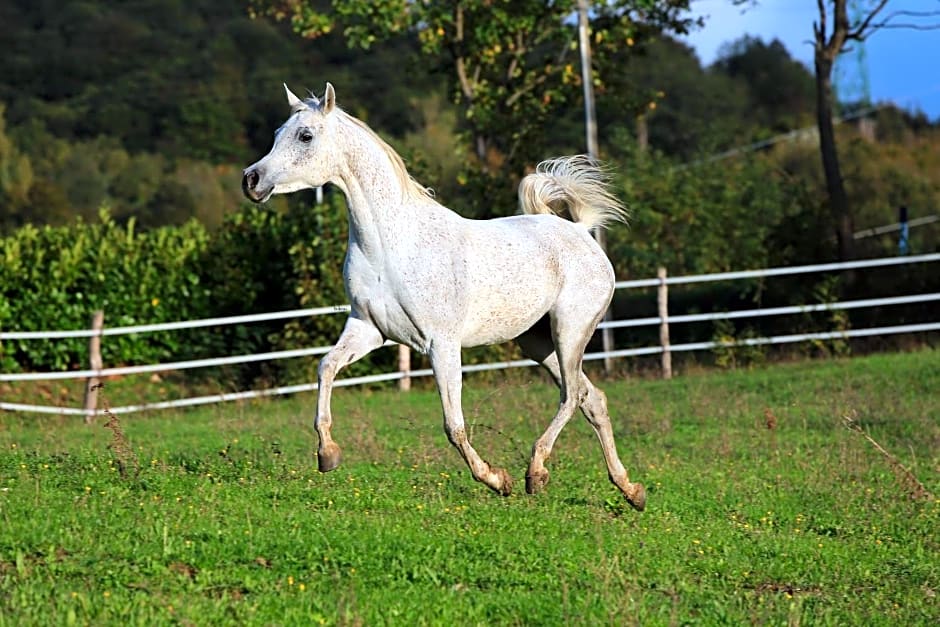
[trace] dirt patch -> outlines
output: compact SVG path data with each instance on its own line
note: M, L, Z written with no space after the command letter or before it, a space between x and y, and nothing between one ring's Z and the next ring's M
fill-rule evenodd
M821 594L822 590L814 586L805 586L781 582L766 582L748 587L756 593L761 594L785 594L789 596Z

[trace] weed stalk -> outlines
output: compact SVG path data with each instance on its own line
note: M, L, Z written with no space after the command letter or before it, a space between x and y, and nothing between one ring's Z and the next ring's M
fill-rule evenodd
M857 412L854 410L843 416L843 422L849 430L859 434L875 447L888 461L892 469L902 484L908 491L912 499L922 499L935 500L934 495L917 479L915 475L896 458L883 447L857 423Z
M140 475L140 464L126 436L116 415L110 411L110 404L103 392L104 384L99 382L94 388L100 391L104 415L108 418L103 427L112 431L112 441L108 446L114 457L122 478L128 478L128 470L132 467L134 479Z

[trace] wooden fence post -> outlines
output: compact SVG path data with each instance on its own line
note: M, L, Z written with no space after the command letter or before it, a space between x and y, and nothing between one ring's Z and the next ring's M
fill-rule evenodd
M670 346L668 319L668 287L666 281L667 273L665 267L659 267L657 273L659 284L657 296L658 312L660 320L660 343L663 349L661 359L663 379L672 379L672 370Z
M407 374L403 378L399 379L399 389L402 391L409 391L411 387L411 378L409 374L411 369L410 356L410 349L407 345L399 344L398 349L398 368L399 372Z
M92 330L96 333L90 337L89 346L89 369L97 371L101 370L103 366L101 354L101 332L103 328L104 312L99 310L92 315ZM85 423L90 424L96 415L97 409L98 386L100 382L98 377L92 376L87 379L84 403L85 417Z
M605 374L610 375L613 370L613 358L608 355L614 350L614 342L612 329L608 328L601 329L602 343L602 348L605 354L603 361ZM613 306L613 301L606 311L602 320L606 322L612 320L611 310Z

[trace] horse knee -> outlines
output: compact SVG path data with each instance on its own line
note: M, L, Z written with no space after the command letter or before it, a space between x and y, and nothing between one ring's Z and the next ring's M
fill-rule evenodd
M338 369L335 360L331 359L328 353L319 363L317 371L318 373L318 380L322 381L326 379L331 381L335 376Z

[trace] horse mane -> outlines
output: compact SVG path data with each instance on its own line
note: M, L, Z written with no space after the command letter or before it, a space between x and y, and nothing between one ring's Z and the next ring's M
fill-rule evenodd
M404 192L408 197L416 199L433 199L434 195L433 190L422 185L411 176L402 157L384 140L364 122L336 106L332 112L339 113L344 120L350 122L363 131L379 146L388 158L395 174Z

